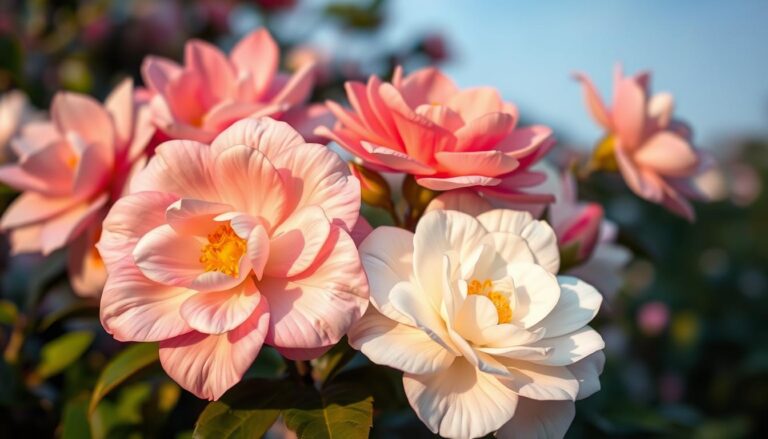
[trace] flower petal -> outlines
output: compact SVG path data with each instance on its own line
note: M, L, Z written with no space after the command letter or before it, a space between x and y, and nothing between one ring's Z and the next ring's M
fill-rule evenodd
M191 328L205 334L221 334L233 330L247 320L255 311L261 300L261 295L251 279L246 278L244 282L229 290L194 294L183 302L179 311L181 315Z
M526 398L519 398L517 409L514 417L496 432L496 437L500 439L525 438L546 439L556 439L563 438L568 430L575 416L575 404L571 401L539 401Z
M603 371L604 366L606 359L604 352L602 350L596 352L577 362L567 366L570 371L579 382L579 390L576 399L578 400L586 398L600 390L601 386L599 376Z
M194 234L210 227L210 225L215 217L220 214L232 210L231 205L187 198L183 198L174 202L166 209L165 216L166 222L175 230L181 234Z
M664 175L676 177L682 177L689 176L695 172L699 165L699 157L689 142L676 134L668 131L662 131L649 138L636 152L633 159L642 166L648 167Z
M369 308L365 315L351 328L348 335L350 346L359 350L375 363L386 365L410 373L419 374L430 373L445 369L451 365L455 357L442 346L434 341L423 330L399 323L380 314L374 308Z
M252 32L240 40L231 51L230 55L230 59L234 66L240 71L246 71L250 73L254 85L254 89L257 97L262 96L266 91L277 73L279 60L279 49L277 44L265 28L262 28Z
M568 334L585 326L596 316L602 302L602 295L590 285L576 278L568 276L557 276L560 287L560 298L557 304L551 312L532 328L545 328L547 337L554 337Z
M526 241L535 258L536 263L547 269L551 273L558 273L560 262L559 250L557 246L557 239L554 231L546 222L534 220L530 213L503 209L499 209L486 212L478 216L477 220L490 232L505 232L519 235Z
M581 83L583 89L585 102L594 120L602 127L607 130L611 130L610 114L596 88L589 77L580 73L575 73L575 79Z
M501 381L508 386L520 396L537 400L574 400L579 390L579 382L566 366L546 366L515 360L503 359L502 363L508 368L512 378Z
M542 359L531 359L530 361L544 365L563 366L570 365L585 358L591 354L604 348L604 342L601 336L594 330L588 326L566 335L549 338L545 338L537 342L530 344L529 347L540 347L551 348L551 354Z
M498 429L511 418L515 411L518 398L514 392L505 386L493 375L480 372L464 359L457 358L449 368L430 374L417 375L406 373L403 377L404 389L409 402L419 418L424 422L431 431L444 437L482 437Z
M443 193L439 195L431 201L427 207L426 212L434 210L456 210L473 216L477 216L484 212L492 209L491 204L475 192L471 190L458 189Z
M274 232L270 241L269 258L264 269L267 276L274 277L292 277L300 274L311 266L318 256L328 238L332 227L322 208L315 206L307 206L289 216Z
M323 250L313 265L299 276L288 279L265 276L259 284L260 292L269 299L271 312L270 326L267 343L276 347L295 348L314 348L335 344L348 330L352 323L361 317L368 304L368 285L354 243L347 233L334 226Z
M249 319L235 329L227 333L216 335L207 335L195 331L167 340L161 340L159 354L161 364L168 374L180 385L200 398L215 400L219 398L231 387L240 381L257 356L262 346L270 317L268 302L262 297L257 308Z
M210 146L195 141L183 140L173 140L164 143L156 148L155 154L144 169L138 172L131 181L131 192L158 191L177 195L177 198L189 198L203 200L221 200L212 181Z
M500 183L501 180L497 178L474 175L468 175L464 176L460 176L444 178L432 177L423 177L415 179L422 186L437 191L447 191L456 189L480 186L494 186Z
M508 265L507 269L509 277L514 281L516 303L513 312L513 322L522 326L527 329L539 322L554 309L560 298L560 287L556 277L540 266L532 263L517 262Z

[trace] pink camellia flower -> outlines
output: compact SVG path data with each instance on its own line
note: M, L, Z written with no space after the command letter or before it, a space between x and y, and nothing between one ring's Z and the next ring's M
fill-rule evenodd
M617 67L614 80L614 94L612 107L608 108L603 102L591 80L581 73L575 76L583 85L587 107L594 120L605 129L607 134L598 147L602 155L613 153L616 165L631 189L640 196L650 201L661 204L673 212L691 221L696 216L688 199L705 199L696 188L692 179L705 168L709 161L691 145L691 131L685 124L673 119L673 97L667 93L660 93L652 96L650 90L650 73L642 73L635 76L624 77L621 69Z
M404 77L398 68L390 84L372 75L367 84L351 81L345 86L352 109L348 110L333 102L326 103L338 120L334 128L320 127L315 133L333 140L365 162L366 166L382 171L411 174L421 186L437 191L470 188L479 193L513 203L544 203L552 201L552 196L526 193L524 189L540 184L544 176L528 169L554 145L551 129L540 125L518 128L518 110L514 105L503 101L494 88L480 87L461 90L436 68L426 68Z
M185 47L185 64L181 66L170 60L152 56L146 58L142 67L142 75L147 86L154 95L151 104L156 124L164 134L173 139L189 139L207 143L214 139L221 131L242 118L266 116L286 121L299 130L305 137L311 134L316 126L329 121L329 114L322 104L305 106L311 94L314 82L313 65L305 65L291 76L278 72L279 58L279 48L266 29L260 29L251 33L238 42L228 56L209 43L199 40L189 41Z
M348 167L335 153L321 145L307 143L289 124L265 118L241 120L220 134L210 146L194 141L171 140L159 146L146 168L133 177L130 194L118 201L108 214L98 246L109 273L101 303L101 318L104 328L120 341L159 341L161 365L174 380L200 398L216 399L240 380L266 342L291 359L313 359L335 344L364 312L368 302L367 280L350 233L357 222L360 205L360 183L349 175Z
M24 126L12 146L19 159L18 163L0 167L0 181L24 191L3 214L1 225L3 230L9 230L13 253L40 252L48 254L69 244L69 274L74 291L83 296L95 297L100 294L106 275L103 264L94 246L101 231L101 221L112 203L122 194L128 176L145 163L145 149L154 132L147 107L137 104L131 80L125 80L114 90L103 105L85 95L63 92L56 95L51 106L52 121L31 122Z

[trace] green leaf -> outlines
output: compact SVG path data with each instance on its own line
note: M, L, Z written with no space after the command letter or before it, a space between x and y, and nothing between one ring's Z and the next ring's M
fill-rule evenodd
M91 344L94 338L94 334L89 331L76 331L64 335L55 339L43 346L41 353L41 362L37 365L36 374L40 379L45 379L62 371L68 366L81 357Z
M5 300L0 300L0 324L5 324L10 325L14 324L18 316L18 310L15 304L9 301Z
M297 385L291 382L255 379L243 382L228 392L218 401L210 403L201 414L196 424L193 438L241 439L260 437L271 427L283 409L290 407L296 395Z
M90 439L91 435L87 410L87 398L77 398L68 402L65 407L62 419L62 439Z
M283 414L287 427L296 433L299 438L326 439L346 439L367 438L372 424L373 398L362 388L361 383L331 382L319 392L312 388L306 387L303 395L299 398L297 407L285 410Z
M319 381L325 382L331 379L355 356L357 352L349 346L345 337L325 354L317 359L313 367L318 377Z
M130 346L118 354L103 370L97 382L92 395L88 411L93 412L100 401L111 391L116 387L140 371L159 360L157 343L139 343Z

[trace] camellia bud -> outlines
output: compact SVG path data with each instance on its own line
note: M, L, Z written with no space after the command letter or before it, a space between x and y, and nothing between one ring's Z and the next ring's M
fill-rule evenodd
M385 179L377 172L367 168L356 162L350 161L349 165L352 175L356 177L361 183L361 195L363 202L371 206L387 209L392 209L391 190L389 185Z
M561 265L562 269L566 269L581 264L590 258L597 244L604 215L602 207L595 203L588 203L575 214L572 220L556 227L556 233L558 237L561 257Z
M440 193L432 190L431 190L418 184L412 175L407 175L404 180L402 186L403 195L413 211L424 212L429 203Z

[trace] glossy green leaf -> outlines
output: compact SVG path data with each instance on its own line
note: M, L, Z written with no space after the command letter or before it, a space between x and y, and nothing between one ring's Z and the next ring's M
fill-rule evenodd
M39 325L38 329L41 331L45 331L56 323L63 320L74 317L93 316L98 318L99 309L99 305L98 301L84 300L79 300L72 304L55 311L45 316Z
M283 414L287 427L296 433L299 438L326 439L348 439L367 438L372 424L373 398L369 393L363 390L365 383L332 382L319 392L312 388L305 387L304 394L297 400L298 404L295 408L286 409Z
M325 382L332 378L336 374L354 357L357 352L349 346L345 337L329 351L314 362L314 370L319 381Z
M82 356L91 344L94 338L94 334L89 331L76 331L64 335L44 345L41 351L41 360L36 369L36 374L40 379L45 379L62 371Z
M158 347L156 343L139 343L130 346L122 351L109 362L102 372L93 391L89 407L91 413L95 409L99 402L113 389L137 373L159 360L158 353Z
M257 438L263 436L273 424L283 410L291 406L293 401L298 396L296 391L300 386L288 381L279 381L260 379L255 379L243 382L228 392L218 401L210 403L204 410L198 419L193 436L194 438L239 439Z

